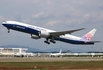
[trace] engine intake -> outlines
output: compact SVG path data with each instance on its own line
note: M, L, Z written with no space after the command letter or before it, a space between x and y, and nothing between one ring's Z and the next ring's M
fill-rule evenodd
M40 39L40 37L36 35L31 35L31 38L34 39Z

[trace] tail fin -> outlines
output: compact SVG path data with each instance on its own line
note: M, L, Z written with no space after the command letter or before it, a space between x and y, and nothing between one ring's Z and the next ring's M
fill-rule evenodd
M59 53L61 54L62 53L62 49L61 48Z
M86 41L90 41L94 35L96 31L96 29L92 29L91 31L84 35L81 39L81 40Z

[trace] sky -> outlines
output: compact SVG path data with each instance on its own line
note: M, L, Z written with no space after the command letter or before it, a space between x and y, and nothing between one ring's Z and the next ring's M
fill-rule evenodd
M72 34L81 37L94 28L98 29L94 37L93 36L93 40L96 40L103 41L103 37L102 39L103 33L102 31L103 27L103 0L0 0L0 46L9 45L18 45L32 47L42 50L44 50L54 48L59 48L61 47L69 49L78 49L92 51L99 51L101 50L103 46L102 45L103 43L98 43L94 45L75 45L67 43L57 41L57 43L55 44L51 44L49 45L44 43L44 40L46 39L38 39L40 40L31 39L29 34L27 34L16 31L11 30L11 32L9 33L7 33L7 29L6 28L2 26L2 22L5 21L11 20L12 21L17 21L33 25L50 29L57 31L69 30L81 28L86 28L85 30L79 31Z

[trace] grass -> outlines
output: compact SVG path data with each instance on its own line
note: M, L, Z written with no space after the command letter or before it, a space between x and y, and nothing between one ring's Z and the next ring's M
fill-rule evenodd
M99 69L103 70L103 61L70 61L68 62L0 62L0 70L57 70L61 69L59 70L72 69L83 69L81 70L86 69L97 69L101 70Z

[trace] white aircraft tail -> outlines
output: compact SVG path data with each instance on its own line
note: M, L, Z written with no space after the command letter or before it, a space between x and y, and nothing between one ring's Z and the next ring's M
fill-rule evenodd
M61 48L59 53L61 54L62 53L62 49Z
M96 29L92 29L91 31L84 35L84 36L80 39L84 41L88 41L92 40L92 38L94 35L96 31Z

